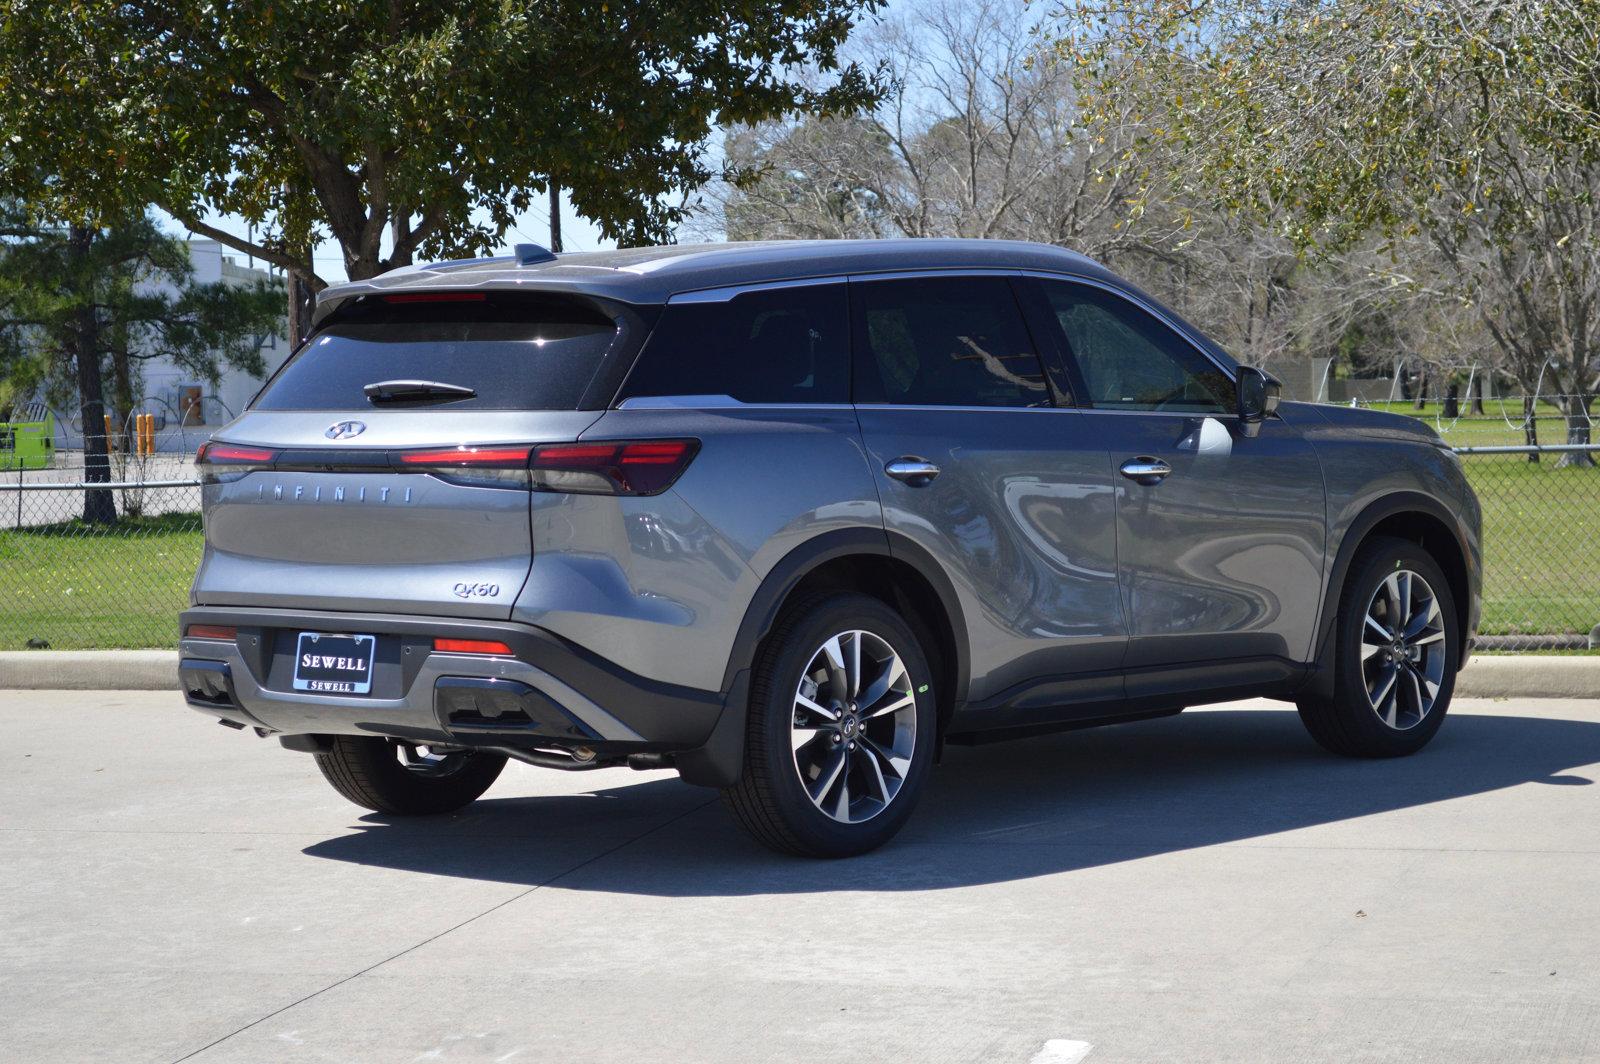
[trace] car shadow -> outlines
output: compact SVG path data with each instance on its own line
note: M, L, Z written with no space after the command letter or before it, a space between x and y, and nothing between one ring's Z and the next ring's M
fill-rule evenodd
M1413 758L1357 762L1327 755L1309 741L1293 711L1223 710L974 748L950 748L909 826L885 849L843 864L793 859L770 853L743 835L720 808L706 808L714 794L663 777L573 795L480 800L466 816L405 821L367 815L358 832L316 843L303 852L317 858L531 886L552 881L548 863L530 856L577 839L637 840L554 878L560 888L666 896L728 896L849 890L926 890L1015 880L1263 836L1435 803L1528 783L1583 786L1593 781L1568 771L1600 762L1600 722L1480 714L1452 716L1431 745Z

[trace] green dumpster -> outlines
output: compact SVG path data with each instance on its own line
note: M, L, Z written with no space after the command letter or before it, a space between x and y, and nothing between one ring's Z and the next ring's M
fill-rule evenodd
M46 469L54 463L54 416L41 402L14 409L4 421L0 421L0 471L23 469Z

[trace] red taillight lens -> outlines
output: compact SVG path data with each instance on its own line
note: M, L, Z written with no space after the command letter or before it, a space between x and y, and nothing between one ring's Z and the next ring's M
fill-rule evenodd
M274 449L217 442L207 442L198 449L195 459L196 466L200 469L203 481L212 484L226 483L238 480L257 470L270 469L280 453Z
M527 489L529 480L527 468L530 450L528 445L515 446L499 445L465 446L394 452L391 458L391 465L400 471L426 473L451 483L472 487Z
M512 655L511 648L505 643L497 641L440 638L435 638L433 650L442 652L472 654L503 655Z
M682 473L697 452L698 440L648 440L544 445L533 449L531 460L533 486L537 490L591 494L654 495L666 490Z
M213 442L207 442L201 446L196 453L195 464L230 465L266 464L273 461L277 456L278 451L271 449Z
M190 638L206 639L235 640L237 635L237 630L235 626L200 624L188 625L186 636Z
M401 466L433 466L524 469L529 459L530 448L526 446L462 446L453 448L396 452Z

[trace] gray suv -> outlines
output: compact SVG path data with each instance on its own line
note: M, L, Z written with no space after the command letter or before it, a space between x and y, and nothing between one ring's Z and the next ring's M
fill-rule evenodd
M190 706L313 756L340 794L384 814L444 814L480 797L510 759L557 769L674 768L687 782L721 789L734 816L762 843L790 853L839 856L876 848L905 824L943 747L1175 714L1189 706L1256 695L1295 701L1314 740L1337 754L1380 758L1418 751L1440 727L1477 619L1480 582L1479 508L1455 457L1421 421L1368 411L1278 402L1278 386L1103 267L1062 249L1023 243L926 240L661 247L558 256L526 244L512 257L419 265L323 292L311 336L242 413L200 451L207 546L181 626L181 680Z

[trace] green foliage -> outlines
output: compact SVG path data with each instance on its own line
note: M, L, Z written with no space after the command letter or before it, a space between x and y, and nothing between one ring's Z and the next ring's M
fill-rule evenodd
M1057 13L1058 50L1077 65L1085 106L1103 121L1132 107L1143 116L1144 139L1127 156L1160 159L1171 187L1202 197L1223 210L1269 221L1300 250L1322 256L1382 237L1396 286L1419 292L1430 286L1402 265L1409 243L1421 243L1439 266L1439 294L1473 309L1500 356L1500 368L1531 390L1565 394L1573 442L1588 439L1588 407L1600 381L1600 93L1600 0L1510 0L1492 5L1469 0L1338 0L1308 5L1292 0L1092 0Z
M96 358L115 380L139 362L162 357L215 384L223 365L260 375L264 370L258 347L266 336L284 332L282 284L195 283L187 248L144 217L104 230L85 230L77 243L68 227L39 222L14 204L0 204L0 376L19 399L47 389L59 401L72 394L72 406L101 399L74 394L79 386L74 365L85 336L82 314L91 313Z
M255 0L12 0L0 27L0 193L23 197L53 216L93 222L159 205L196 231L241 246L203 223L207 210L236 215L266 228L253 253L311 277L311 242L326 231L341 243L350 277L363 278L422 254L437 257L489 248L552 179L609 238L640 241L665 237L683 212L668 197L692 190L714 176L703 146L716 123L756 122L793 111L824 113L851 109L872 97L869 75L837 60L837 49L858 19L881 0L433 0ZM392 225L396 248L382 259L379 240Z

